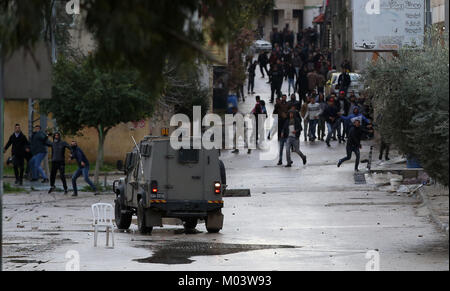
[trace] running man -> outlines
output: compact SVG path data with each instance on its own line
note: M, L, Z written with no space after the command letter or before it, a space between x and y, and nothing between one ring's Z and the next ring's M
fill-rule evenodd
M74 192L72 196L74 197L78 196L78 192L76 180L82 175L83 175L85 182L92 188L95 193L95 195L99 195L99 194L96 187L93 183L89 178L89 162L82 150L79 148L76 141L72 141L71 146L72 151L71 160L75 159L77 162L79 167L72 177L72 182L73 190Z

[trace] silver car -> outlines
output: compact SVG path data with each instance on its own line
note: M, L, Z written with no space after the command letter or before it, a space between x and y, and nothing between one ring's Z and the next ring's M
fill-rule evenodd
M271 51L272 49L272 44L270 42L263 40L256 40L252 46L255 52L263 51Z
M354 91L356 96L359 97L360 93L364 90L364 86L361 75L357 73L348 73L350 74L351 82L350 86L348 90L349 93L353 91ZM340 90L336 89L336 87L338 84L338 80L341 73L333 73L331 79L331 93L336 93L338 96Z

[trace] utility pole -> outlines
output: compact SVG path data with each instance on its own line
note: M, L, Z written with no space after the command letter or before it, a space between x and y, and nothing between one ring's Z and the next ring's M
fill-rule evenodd
M0 206L0 271L2 271L2 260L3 252L2 247L3 225L3 216L2 212L3 204L2 198L3 200L3 173L4 161L3 156L4 156L3 152L4 136L4 81L4 67L3 52L2 45L0 42L0 148Z
M425 7L425 23L426 21L425 28L425 39L428 45L431 46L432 44L432 37L431 33L432 29L432 17L431 4L431 0L426 0Z
M449 27L449 8L450 10L449 4L449 0L445 0L445 29L447 32L447 34L450 28Z
M426 28L429 29L431 28L432 24L432 15L431 4L431 0L426 0Z

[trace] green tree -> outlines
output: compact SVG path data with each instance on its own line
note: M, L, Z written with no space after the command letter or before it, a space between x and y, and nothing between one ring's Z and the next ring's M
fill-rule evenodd
M140 80L136 71L120 69L107 70L101 69L94 65L91 58L85 58L78 62L61 58L54 67L52 98L41 102L40 107L43 113L52 113L64 133L69 134L75 134L85 128L95 128L98 134L98 151L95 172L95 183L98 183L99 170L103 162L105 140L110 129L119 124L143 119L151 115L156 97L150 96Z
M382 60L369 66L365 74L365 78L369 93L372 97L375 111L382 116L378 124L382 137L392 144L398 147L401 152L418 159L428 174L443 184L448 186L449 182L449 58L448 35L438 35L433 36L433 43L425 45L423 50L402 49L395 58L388 60Z
M200 81L200 63L186 68L180 63L176 64L170 61L167 65L163 75L164 76L165 84L160 101L162 103L167 107L172 108L175 114L184 114L188 116L192 116L193 106L200 106L202 109L202 117L206 114L210 105L208 93L207 89L203 87Z
M243 29L251 29L252 21L273 9L274 0L229 0L225 1L207 0L154 0L150 1L132 0L81 0L82 22L93 35L97 45L95 55L96 63L107 67L120 65L126 68L130 66L137 69L148 82L148 89L157 94L163 89L164 83L163 74L167 59L181 59L186 63L194 63L199 57L213 59L204 47L206 43L201 23L208 23L208 33L213 43L222 45L237 38L241 34ZM42 31L49 32L48 25L51 21L52 4L54 0L0 0L0 41L3 46L4 54L7 55L19 48L31 49L36 42L43 37ZM58 40L65 41L65 35L58 29Z
M136 68L149 82L149 90L155 93L161 92L164 82L163 75L166 59L182 59L187 63L192 63L200 57L214 58L204 49L205 40L201 25L204 20L210 19L209 31L212 41L219 45L224 45L235 31L235 25L241 21L243 3L255 3L257 8L262 0L252 0L248 1L234 0L221 1L211 0L155 0L151 1L131 0L127 1L119 0L81 0L82 22L93 35L97 45L95 55L96 63L107 67L120 65L126 68L131 67ZM42 32L51 18L51 6L52 0L0 0L0 40L4 47L4 52L8 54L21 47L30 48L42 37Z
M244 83L246 78L246 68L243 60L243 56L248 50L253 43L256 37L255 26L254 28L255 20L268 14L274 8L274 0L255 0L251 1L241 1L237 4L239 7L237 14L233 16L234 21L229 33L230 37L228 66L229 76L229 88L236 89ZM250 57L254 57L251 54Z

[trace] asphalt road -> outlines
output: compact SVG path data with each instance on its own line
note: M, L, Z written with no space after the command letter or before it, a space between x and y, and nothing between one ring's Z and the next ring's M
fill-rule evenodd
M226 165L229 189L251 188L251 197L239 198L225 198L225 225L220 234L208 234L202 224L198 225L196 234L185 234L181 226L171 225L155 229L150 237L137 234L135 224L128 233L115 233L116 248L104 248L105 236L101 234L98 248L93 248L90 205L97 202L113 203L113 195L95 197L87 193L81 194L79 198L66 197L61 193L47 194L43 192L6 195L4 199L4 251L3 266L4 270L63 270L73 262L68 251L75 251L79 254L80 270L325 270L365 270L367 265L374 262L367 257L368 252L379 254L379 270L449 270L449 252L448 237L432 223L421 205L414 198L382 191L371 185L355 185L352 161L338 169L335 164L345 153L345 146L334 143L330 149L323 143L307 144L302 141L301 148L308 157L308 164L303 166L299 157L294 156L294 165L291 169L276 166L277 160L268 160L257 151L248 156L247 152L236 155L224 151L222 157ZM257 78L257 91L268 102L268 87L263 80ZM249 99L239 108L243 112L250 112L254 101ZM367 157L368 145L364 144L363 157Z

